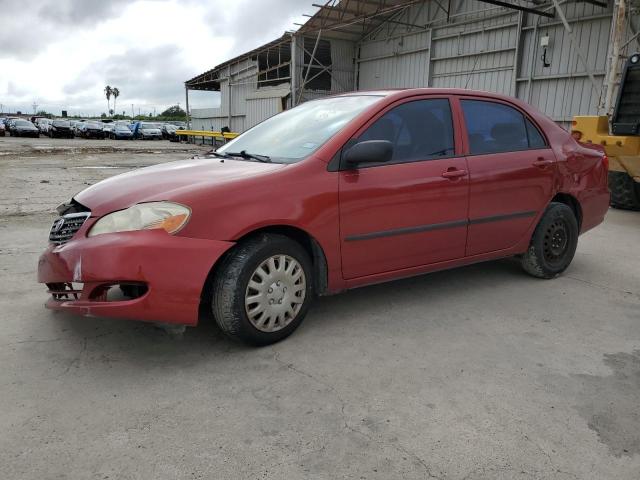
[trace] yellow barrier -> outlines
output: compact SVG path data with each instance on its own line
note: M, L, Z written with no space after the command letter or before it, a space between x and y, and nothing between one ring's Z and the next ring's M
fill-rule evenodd
M190 136L205 137L216 138L233 139L240 135L239 133L231 132L210 131L202 130L177 130L176 133L178 135Z

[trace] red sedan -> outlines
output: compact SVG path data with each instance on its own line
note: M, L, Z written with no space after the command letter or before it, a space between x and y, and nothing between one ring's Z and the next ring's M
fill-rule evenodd
M494 94L456 89L414 89L350 93L305 103L265 121L206 157L158 165L119 175L89 187L58 208L60 215L51 228L49 246L40 259L38 279L49 288L48 307L91 316L106 316L196 326L202 307L210 310L223 331L231 337L252 344L268 344L287 337L300 325L314 297L360 286L509 256L518 256L526 273L542 278L553 278L565 270L573 259L579 235L601 223L608 209L607 158L597 147L580 144L554 122L520 100Z

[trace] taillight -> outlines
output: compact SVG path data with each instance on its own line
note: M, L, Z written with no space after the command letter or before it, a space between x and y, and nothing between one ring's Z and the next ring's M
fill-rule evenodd
M602 162L608 172L609 169L609 160L607 155L605 153L602 158Z
M583 135L582 132L581 132L577 130L572 130L571 135L576 141L580 141Z

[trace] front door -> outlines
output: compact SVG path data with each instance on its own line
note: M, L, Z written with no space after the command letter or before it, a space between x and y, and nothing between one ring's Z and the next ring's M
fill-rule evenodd
M468 206L468 177L466 160L461 154L461 140L457 138L449 98L428 97L403 102L390 107L375 118L359 131L346 147L365 140L387 140L392 142L394 149L392 161L382 164L365 164L356 169L345 168L340 171L339 188L341 248L343 277L349 279L409 268L464 257L466 243Z
M467 252L468 256L510 248L523 238L551 198L556 169L555 156L541 132L525 114L513 106L502 102L481 100L472 98L462 98L460 102L467 134L468 154L467 159L470 176L470 201Z

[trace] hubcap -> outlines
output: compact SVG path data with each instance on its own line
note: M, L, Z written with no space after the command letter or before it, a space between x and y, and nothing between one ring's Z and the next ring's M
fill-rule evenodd
M551 263L557 263L562 261L563 257L567 250L569 243L569 235L567 227L565 223L562 219L557 219L548 228L544 238L544 255L546 260Z
M266 332L276 332L286 327L296 318L304 302L306 293L306 277L302 267L298 261L288 255L274 255L260 264L252 275L247 286L245 296L245 309L248 318L256 329Z

